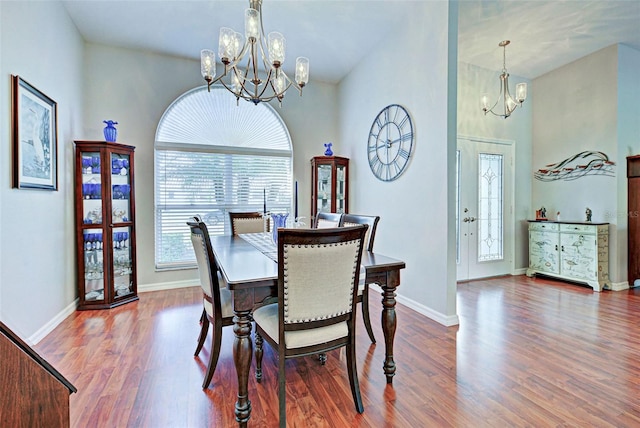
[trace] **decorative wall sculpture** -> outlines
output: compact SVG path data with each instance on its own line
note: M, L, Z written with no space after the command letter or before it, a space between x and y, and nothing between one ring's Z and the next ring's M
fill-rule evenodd
M611 161L605 153L598 151L584 151L556 163L547 165L534 173L534 177L539 181L574 180L589 175L596 175L615 176L614 168L615 162Z

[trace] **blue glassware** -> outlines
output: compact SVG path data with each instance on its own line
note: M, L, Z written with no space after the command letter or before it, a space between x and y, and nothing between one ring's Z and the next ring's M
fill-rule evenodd
M83 196L85 199L89 199L91 198L92 188L91 183L83 183L82 186L82 190Z
M329 143L325 143L324 146L326 149L324 153L325 156L332 156L333 154L332 148L332 144L330 141Z
M278 234L277 229L286 227L287 218L289 214L285 213L280 214L278 213L271 213L272 221L272 234L273 240L277 245L277 240Z
M105 141L110 142L116 142L117 138L117 129L112 125L118 124L118 122L110 120L105 120L102 122L108 125L103 129L105 140Z
M82 157L82 161L83 173L91 173L90 168L91 168L92 160L91 158L87 157Z
M99 156L93 156L92 159L92 172L93 174L97 174L100 173L100 160Z

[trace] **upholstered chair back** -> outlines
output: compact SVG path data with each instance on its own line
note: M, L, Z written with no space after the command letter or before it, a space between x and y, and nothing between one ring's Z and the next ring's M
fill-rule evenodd
M343 214L339 213L318 212L315 218L314 228L318 229L325 228L334 228L342 226L342 218Z
M264 232L264 223L263 214L259 212L229 212L229 216L231 225L232 235L251 233L257 233ZM267 219L267 232L270 230L269 225L269 219Z

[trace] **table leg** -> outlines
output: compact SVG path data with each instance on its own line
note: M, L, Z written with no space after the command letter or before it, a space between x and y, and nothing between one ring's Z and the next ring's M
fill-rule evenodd
M388 384L391 384L396 371L396 365L393 358L393 347L397 323L395 307L396 305L395 295L395 290L399 282L399 271L387 272L386 284L381 284L382 291L382 306L383 306L381 319L383 332L385 341L385 360L383 366L384 372L386 376Z
M235 417L240 427L246 427L251 413L251 403L248 397L248 381L250 368L252 359L253 345L251 338L251 333L252 327L251 322L250 311L246 311L234 310L234 324L233 328L235 335L233 353L234 361L236 369L238 384L238 390L237 401L235 405Z

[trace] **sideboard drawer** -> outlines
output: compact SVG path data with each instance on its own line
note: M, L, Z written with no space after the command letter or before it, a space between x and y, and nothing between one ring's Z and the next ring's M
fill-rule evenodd
M597 227L593 225L577 224L560 224L560 232L571 232L590 233L595 235L597 231Z
M558 223L536 222L530 222L529 225L529 230L532 231L556 231L560 230L558 228L559 224Z

